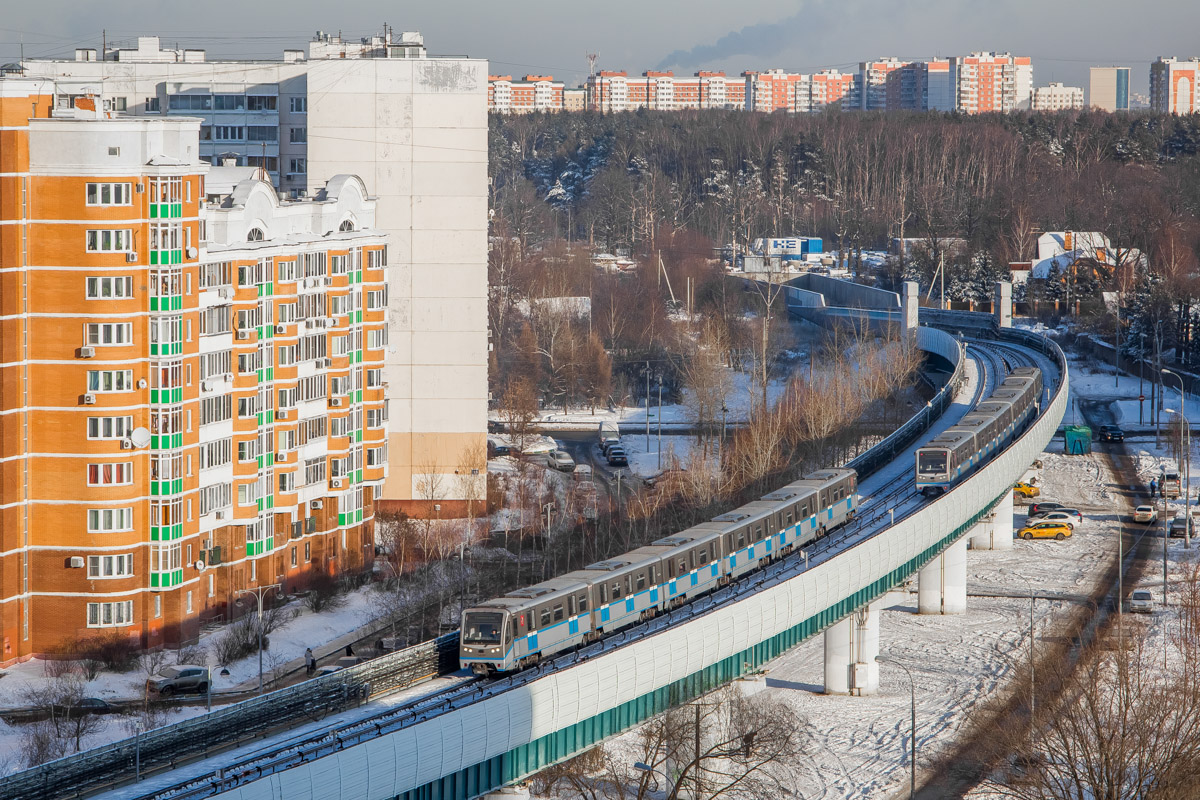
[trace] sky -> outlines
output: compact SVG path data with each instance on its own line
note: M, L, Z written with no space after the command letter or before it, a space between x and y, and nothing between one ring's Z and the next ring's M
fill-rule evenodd
M750 6L682 0L608 0L602 3L488 2L477 0L414 4L361 0L342 6L322 0L210 0L190 3L183 0L6 0L0 19L0 63L27 57L73 57L74 47L99 47L102 40L132 43L136 35L160 35L165 44L206 48L212 57L278 58L285 47L302 49L317 29L355 37L381 31L385 22L397 30L420 30L431 54L462 55L489 59L493 74L550 73L573 86L587 76L587 53L598 53L597 67L637 74L649 69L672 69L686 75L700 68L739 72L776 67L803 73L830 66L853 72L859 61L892 56L908 59L964 54L981 49L1033 56L1035 86L1058 81L1087 88L1088 66L1118 64L1132 67L1133 91L1147 92L1149 63L1158 55L1200 56L1200 2L1193 0L956 0L759 0Z

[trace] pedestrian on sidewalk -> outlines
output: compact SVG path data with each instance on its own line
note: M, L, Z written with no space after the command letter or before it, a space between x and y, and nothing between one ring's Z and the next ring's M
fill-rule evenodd
M348 657L354 656L354 652L352 648L351 644L347 644L345 648L345 655Z
M310 677L314 674L316 667L316 661L311 647L305 649L304 658L305 656L306 675Z
M1150 492L1152 497L1157 495L1157 478L1152 478L1150 486Z

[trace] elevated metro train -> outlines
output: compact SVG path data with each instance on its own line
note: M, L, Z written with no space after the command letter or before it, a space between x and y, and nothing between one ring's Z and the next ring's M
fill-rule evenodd
M460 663L480 676L518 671L552 655L592 641L676 607L809 544L855 517L858 506L857 473L850 468L814 472L735 510L638 549L497 598L463 611L460 633Z
M1037 416L1042 390L1042 375L1039 369L1032 367L1021 367L1013 370L988 398L981 402L958 422L916 451L915 487L929 498L948 490L992 454L1002 449Z

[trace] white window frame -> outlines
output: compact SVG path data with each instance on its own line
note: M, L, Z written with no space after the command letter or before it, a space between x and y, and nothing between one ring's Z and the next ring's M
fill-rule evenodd
M131 229L88 229L85 234L85 250L89 252L126 253L133 251L133 233Z
M104 533L133 531L133 508L103 508L89 509L87 513L88 533ZM110 524L106 527L106 522Z
M88 487L120 486L133 484L133 462L97 462L87 464L86 478ZM107 467L110 473L110 480L104 480L104 472ZM93 469L95 469L97 477L93 482Z
M88 207L105 206L132 206L132 185L127 182L108 183L104 182L87 182L85 192L85 202ZM104 194L108 195L108 200L104 199Z
M86 278L85 285L85 296L87 300L101 300L128 299L133 297L133 276L104 277L100 276L91 276Z
M86 323L84 327L84 344L93 347L106 347L111 346L118 347L132 345L132 323Z
M131 391L135 389L131 370L89 370L87 374L87 393L118 393ZM115 388L120 384L124 388ZM106 382L109 388L105 387Z
M128 578L134 576L132 552L124 554L117 554L91 555L87 557L87 571L89 580L102 580Z
M115 627L126 627L134 624L132 599L121 601L102 603L87 603L87 628Z
M87 439L92 440L107 440L127 438L133 429L133 416L116 416L112 417L87 417Z

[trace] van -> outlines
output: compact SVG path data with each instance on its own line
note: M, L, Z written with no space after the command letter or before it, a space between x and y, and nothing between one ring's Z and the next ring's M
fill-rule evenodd
M600 422L598 430L597 443L602 452L606 452L608 447L613 444L619 443L620 439L619 429L617 423L613 422Z

